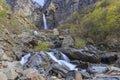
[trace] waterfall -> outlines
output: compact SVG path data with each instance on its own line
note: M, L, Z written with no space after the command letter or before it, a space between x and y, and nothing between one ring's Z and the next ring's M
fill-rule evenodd
M43 14L43 18L44 30L47 30L48 29L47 22L45 14Z
M78 69L76 67L76 65L72 64L69 62L69 58L65 55L61 53L65 60L59 60L55 57L53 52L46 52L50 58L62 66L67 69L74 70Z

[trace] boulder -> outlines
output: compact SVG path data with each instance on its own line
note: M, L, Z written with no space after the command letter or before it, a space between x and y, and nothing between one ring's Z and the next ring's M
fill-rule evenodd
M80 72L76 71L69 71L66 75L66 80L82 80L82 76L81 76Z
M37 70L30 68L25 70L24 69L23 75L25 76L26 80L45 80L39 73Z
M104 63L108 64L111 63L116 62L114 61L118 60L118 54L117 53L109 52L111 53L106 53L101 55L101 62Z
M88 51L84 49L79 49L67 48L63 48L65 49L60 49L60 51L67 55L71 60L80 60L85 62L96 63L100 63L100 57L98 53L95 53L91 51Z

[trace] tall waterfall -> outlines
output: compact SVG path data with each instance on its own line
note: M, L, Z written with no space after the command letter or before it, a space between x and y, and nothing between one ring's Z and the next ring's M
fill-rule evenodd
M47 22L45 14L43 14L43 18L44 30L47 30L48 29Z

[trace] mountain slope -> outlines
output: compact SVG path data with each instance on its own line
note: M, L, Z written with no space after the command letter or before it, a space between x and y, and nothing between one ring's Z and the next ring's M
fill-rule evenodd
M120 48L120 43L119 45L120 39L119 40L120 32L120 5L119 7L120 3L120 0L100 0L102 1L98 1L94 6L93 4L89 6L86 8L82 9L80 13L79 14L76 10L73 14L72 16L72 20L70 17L66 22L67 23L62 24L61 27L62 28L68 28L70 32L73 36L74 37L76 38L77 37L83 38L86 42L92 41L93 42L102 49L105 48L105 49L108 48L112 50L113 48L113 51L119 50Z

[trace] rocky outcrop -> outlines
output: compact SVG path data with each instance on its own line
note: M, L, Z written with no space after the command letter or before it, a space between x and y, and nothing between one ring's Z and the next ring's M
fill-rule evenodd
M61 49L61 51L65 54L72 60L79 60L92 63L100 63L100 57L98 52L88 51L84 49L80 49L76 50L78 49L68 48L70 49L67 48L65 49Z
M7 3L11 5L14 15L16 15L16 14L31 21L32 22L38 27L41 27L39 25L42 23L41 18L42 15L40 10L41 8L39 4L35 2L33 4L32 0L27 0L23 1L25 0L18 1L20 0L7 0Z
M48 0L44 6L42 10L45 14L46 12L48 24L49 28L53 28L57 26L59 23L64 22L67 18L69 16L75 11L77 11L81 12L81 9L86 8L88 5L93 4L99 0Z

